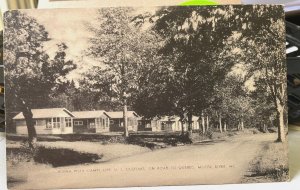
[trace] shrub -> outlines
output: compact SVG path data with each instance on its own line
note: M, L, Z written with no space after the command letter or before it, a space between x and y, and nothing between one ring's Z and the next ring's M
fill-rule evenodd
M25 141L23 142L22 142L20 147L10 148L9 147L6 149L7 153L7 164L13 166L23 162L29 162L33 160L34 152L29 146L27 142Z
M104 155L100 155L88 153L78 152L70 149L56 148L48 148L41 146L36 149L34 156L34 161L39 163L50 164L54 167L64 166L71 165L86 163L91 163L96 161L102 158L103 156Z

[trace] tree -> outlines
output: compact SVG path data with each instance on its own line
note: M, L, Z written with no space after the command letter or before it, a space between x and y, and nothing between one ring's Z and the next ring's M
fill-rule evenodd
M82 110L103 109L109 111L114 111L117 109L122 109L122 105L121 101L117 100L115 93L112 89L112 85L114 81L113 76L109 75L104 71L100 68L95 66L90 70L85 73L83 78L79 82L79 86L77 94L75 97L74 101L77 102L76 106L76 110Z
M285 118L286 110L286 74L285 51L284 53L285 44L284 12L280 6L254 6L250 14L245 12L243 14L245 16L240 25L240 34L234 39L230 48L234 47L238 56L240 61L244 63L248 67L247 72L248 78L253 77L257 86L261 86L260 89L264 89L266 95L271 101L274 106L270 107L272 111L276 113L276 117L278 122L278 141L283 142L286 140L284 131L287 123ZM231 57L231 61L235 61L236 55Z
M224 41L233 33L232 28L230 28L230 16L233 12L233 6L227 6L225 7L213 7L209 8L195 7L174 7L164 8L158 11L154 17L157 17L157 21L155 22L154 29L164 38L166 42L160 52L165 56L171 56L172 54L173 59L171 63L172 72L170 81L172 81L168 86L173 98L174 106L176 114L182 117L187 117L188 121L189 135L192 131L192 123L191 119L193 114L201 115L205 109L214 103L211 98L215 92L214 88L216 84L223 80L233 64L225 62L223 57L219 57L225 45Z
M120 103L123 107L124 133L126 137L128 136L127 119L127 113L128 105L132 105L131 101L134 93L138 90L138 83L140 76L141 69L145 68L153 63L153 59L155 59L155 55L153 54L154 46L159 45L159 39L154 35L144 32L133 24L132 21L133 9L129 8L107 8L99 10L98 15L97 24L92 26L90 24L87 29L92 32L94 36L89 39L90 46L87 51L88 55L99 61L99 65L93 72L98 74L91 76L94 82L98 75L100 78L96 80L100 91L112 100ZM107 88L100 84L108 82Z
M37 135L34 125L33 115L30 109L34 108L47 107L49 100L49 96L53 93L59 84L66 79L66 75L75 68L75 66L72 61L66 61L66 52L67 47L64 43L58 44L58 50L53 60L52 61L43 49L43 43L49 40L48 33L43 25L39 24L34 18L28 16L20 11L11 11L6 13L4 18L6 35L4 43L4 52L6 79L6 101L11 103L13 105L7 104L7 109L9 113L16 109L21 111L23 113L26 123L28 131L28 138L30 147L34 148L34 145L37 139Z

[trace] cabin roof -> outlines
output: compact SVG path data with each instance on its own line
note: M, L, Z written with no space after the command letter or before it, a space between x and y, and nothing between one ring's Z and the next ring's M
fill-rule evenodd
M43 109L31 109L33 115L33 119L49 118L58 117L74 117L74 116L70 111L65 108L47 108ZM21 112L17 114L13 119L25 119L22 112Z
M197 116L192 116L192 121L198 121L199 119L199 117Z
M123 118L123 112L121 111L118 111L114 112L106 112L107 115L112 119L118 119ZM136 112L132 111L127 111L127 117L135 117L139 118L139 116Z
M103 115L106 115L105 110L96 110L92 111L76 111L72 112L75 117L76 118L80 118L82 119L87 118L87 119L94 118L98 118Z
M162 122L173 121L175 122L176 121L180 121L180 117L175 115L173 116L168 116L156 117L151 120L155 120L160 121ZM197 116L192 116L192 121L198 121L199 119L199 117ZM187 121L187 118L184 118L183 121Z

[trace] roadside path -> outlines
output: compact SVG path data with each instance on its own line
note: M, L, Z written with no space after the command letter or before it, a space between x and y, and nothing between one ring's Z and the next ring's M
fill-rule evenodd
M36 189L53 188L76 188L109 187L136 186L167 185L207 184L240 183L243 176L247 173L251 160L258 155L260 151L266 143L274 142L276 138L276 134L258 134L254 135L235 136L223 142L192 145L162 149L150 152L143 153L127 157L119 158L105 162L92 164L46 169L31 173L28 177L28 183L13 187L16 189L21 189L32 188Z

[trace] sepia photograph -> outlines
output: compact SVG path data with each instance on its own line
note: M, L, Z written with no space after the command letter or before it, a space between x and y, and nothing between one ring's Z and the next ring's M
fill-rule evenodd
M15 10L6 12L4 16L4 45L5 105L7 140L7 184L9 189L27 190L38 189L117 187L255 183L289 181L289 173L287 152L288 146L285 44L285 27L283 5L224 5L218 6L111 7L92 9Z

